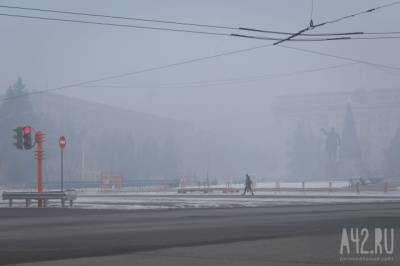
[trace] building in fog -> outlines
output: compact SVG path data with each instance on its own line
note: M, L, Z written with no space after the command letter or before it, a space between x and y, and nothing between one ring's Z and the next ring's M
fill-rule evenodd
M37 130L41 130L46 134L44 146L45 153L44 168L44 182L59 182L60 174L60 153L58 145L58 139L60 135L66 136L67 140L64 157L64 172L66 181L88 182L99 181L102 175L112 175L123 176L125 180L142 179L159 179L178 180L182 176L191 176L203 180L208 173L211 180L239 177L248 169L259 173L267 168L265 161L268 161L262 151L242 144L240 140L229 136L221 135L197 128L186 122L82 100L52 93L45 93L27 98L29 110L18 108L18 112L11 115L6 113L11 107L18 106L19 102L12 102L12 106L2 114L5 118L10 117L3 126L1 145L9 150L0 159L0 180L2 184L21 183L36 183L36 168L34 158L34 149L27 151L19 151L13 146L12 129L19 125L30 125ZM33 118L25 119L26 113L32 114ZM22 155L26 160L22 162Z
M348 175L357 175L371 177L386 177L390 171L387 163L390 150L396 134L400 128L400 89L387 89L373 90L357 89L352 92L340 92L288 95L278 97L275 111L277 127L281 134L284 148L280 154L281 170L283 176L294 178L352 178ZM327 174L326 156L324 148L324 136L321 132L321 128L329 129L334 127L339 134L343 134L345 119L349 107L352 113L356 137L354 141L358 143L361 152L359 170L350 174L342 169L333 175ZM339 150L338 168L343 168L343 164L346 164L346 160L340 157L340 150L342 146Z

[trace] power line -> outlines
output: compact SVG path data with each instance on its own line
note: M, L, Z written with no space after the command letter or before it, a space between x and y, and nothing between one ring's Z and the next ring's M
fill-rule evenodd
M319 26L336 23L340 21L355 17L359 15L365 14L377 11L377 10L400 4L400 1L396 1L390 3L378 6L377 7L362 11L352 14L335 19L330 20L316 25L314 26Z
M235 54L246 52L268 47L273 46L273 44L267 44L265 45L257 46L221 53L214 55L202 57L186 60L171 64L163 65L158 66L135 71L121 74L103 77L101 78L74 83L68 85L36 91L10 97L4 97L3 100L10 100L21 97L31 95L40 94L48 92L56 91L68 88L78 87L93 83L98 82L115 79L138 74L154 71L192 63ZM300 48L293 47L282 45L277 45L277 46L286 48L324 56L326 56L344 60L349 61L356 63L360 63L377 67L381 67L389 69L400 70L400 68L368 61L324 53Z
M378 39L396 39L400 38L400 36L389 36L367 37L357 37L345 36L326 38L310 38L292 39L292 38L301 34L302 33L297 33L285 39L269 37L263 37L248 35L229 33L224 33L204 31L200 31L170 28L158 27L140 26L138 25L122 24L103 22L90 21L69 19L56 18L22 15L8 14L4 13L0 13L0 16L15 17L20 18L35 19L51 21L69 22L73 23L92 24L96 25L109 26L122 27L144 29L157 30L179 32L199 34L214 35L232 37L248 38L261 40L274 41L278 41L278 43L285 41L308 42L329 41L361 39L359 40Z
M184 82L175 83L153 84L148 84L133 86L102 85L83 85L71 86L74 87L101 88L127 88L131 89L146 88L169 88L208 87L219 86L224 85L239 84L248 83L279 78L281 78L303 74L317 72L351 66L359 63L347 63L345 64L340 64L323 67L309 69L290 72L279 73L275 74L266 74L248 77L241 78L227 79L220 79L204 81ZM48 92L48 90L44 91L32 92L12 97L5 98L2 100L10 100L24 96L32 94ZM1 122L9 117L2 117L0 120Z
M272 44L264 44L266 45L255 46L248 48L240 49L221 53L209 56L200 57L186 60L170 64L162 65L125 73L115 75L107 76L101 78L84 81L58 87L41 90L18 95L10 97L3 98L3 100L9 100L29 95L41 94L42 93L56 91L64 89L73 87L77 87L92 83L98 82L115 79L138 74L164 69L192 63L209 60L215 58L236 54L240 53L247 52L272 46Z
M110 15L89 13L79 12L65 11L50 9L31 8L25 7L4 5L0 5L0 8L14 9L21 10L34 11L51 13L62 14L74 15L81 16L86 16L99 18L118 19L134 21L138 21L158 23L186 26L202 27L220 29L252 31L256 31L266 33L278 34L283 35L291 35L295 33L267 30L260 30L252 28L246 27L235 27L215 25L208 24L192 23L175 21L169 20L149 19L133 17L119 16L114 16ZM340 35L361 34L358 32L347 32L345 33L340 33L302 34L305 36L319 36L336 35Z
M227 36L231 36L230 34L226 33L211 32L203 31L196 31L192 30L178 29L162 27L157 27L143 26L126 24L122 24L103 22L90 21L80 20L68 19L56 18L42 17L38 16L18 15L14 14L0 13L0 16L14 17L21 18L36 19L41 20L54 21L67 22L87 24L91 24L107 26L125 27L132 28L144 29L155 30L171 31L176 32L195 33L200 34L216 35Z
M278 40L282 40L283 39L268 37L263 37L249 36L237 34L202 31L179 29L160 27L154 27L134 25L126 24L122 24L103 22L90 21L70 19L55 18L35 16L21 15L12 14L0 13L0 16L14 17L21 18L34 19L50 21L55 21L75 23L90 24L108 26L122 27L142 29L159 30L166 31L179 32L199 34L214 35L231 37L235 37L250 38L264 40L271 40L273 41ZM297 39L291 41L327 41L336 39L340 39L339 37L337 38L316 38L308 40L306 39ZM346 37L342 37L343 39Z
M348 57L331 54L312 50L302 48L292 47L293 46L278 45L279 47L283 47L289 49L300 51L307 53L319 55L344 60L354 62L377 67L381 67L394 70L400 70L400 67L398 67L382 64L364 60Z
M265 40L286 41L308 42L312 42L331 41L335 41L356 40L371 40L392 39L400 39L400 36L384 36L364 37L343 36L338 37L322 38L306 38L288 39L284 40L279 38L263 37L250 35L236 34L231 34L231 36L238 37L253 39L261 40Z
M168 31L189 33L200 34L213 35L233 37L250 38L262 40L267 40L276 41L283 40L279 38L265 37L261 37L244 35L229 33L220 33L216 32L200 31L180 29L169 28L159 27L154 27L134 25L126 24L122 24L103 22L90 21L69 19L56 18L42 17L38 16L18 15L12 14L0 13L0 16L14 17L21 18L34 19L50 21L55 21L76 23L89 24L108 26L122 27L144 29L157 30ZM335 38L322 38L306 39L302 39L290 40L293 41L328 41L333 40L346 39L346 37L339 37Z
M310 29L310 26L286 38L272 44L258 46L226 52L210 56L202 57L183 61L171 64L163 65L125 73L116 75L108 76L102 78L80 82L58 87L19 95L12 97L6 97L5 100L33 94L38 94L46 92L55 91L67 88L80 86L92 83L119 78L131 75L154 71L182 65L200 61L208 60L213 58L235 54L276 45L289 40L297 36ZM388 66L387 65L372 63L367 61L348 58L339 56L331 55L304 49L285 46L280 44L279 46L291 49L333 57L350 61L371 65L400 70L400 68ZM313 26L312 29L328 24L337 22L355 16L375 11L382 8L392 6L400 3L400 0L392 3L384 5L371 9L346 16L333 20L324 22ZM128 25L126 26L153 29L165 29L173 31L178 31L180 30L167 28L147 27ZM20 15L0 14L1 15L23 17L31 18L48 19L50 18L24 16ZM63 19L51 19L54 20L64 21ZM65 20L65 21L76 22L75 20ZM106 23L96 22L98 24L104 24ZM192 30L187 32L193 32ZM217 35L223 35L222 33Z
M311 0L311 4L310 17L310 21L314 20L313 19L314 5L314 0Z
M400 34L400 32L398 31L391 31L387 32L364 32L363 35L382 35L386 34L384 35L395 34Z
M295 34L297 35L292 35L290 39L286 38L286 39L277 38L265 37L256 36L239 34L231 34L231 36L238 37L254 39L263 40L267 40L282 41L280 42L286 41L290 41L309 42L327 41L340 40L348 40L353 39L349 36L345 36L328 38L306 38L296 39L292 39L293 37L299 35L299 33Z
M310 21L310 25L307 27L295 33L284 39L278 41L273 44L273 45L277 45L290 40L310 30L329 24L337 23L338 22L364 14L374 12L380 9L386 8L395 5L400 4L400 1L396 1L388 4L383 5L373 8L355 13L327 21L314 25L312 21Z
M353 35L366 35L364 36L373 35L396 35L400 34L400 31L396 31L378 32L372 32L356 31L352 31L354 32L336 33L322 33L310 34L312 33L306 34L302 34L302 36L334 36ZM274 33L279 34L276 32L266 31L259 29L249 28L245 28L241 27L238 29L249 31L264 33ZM292 35L296 33L291 32L282 32L282 33L288 35Z
M345 35L353 35L364 34L364 32L356 31L358 32L353 32L335 33L314 33L316 34L308 33L309 34L305 33L301 35L303 36L326 36ZM292 35L296 33L291 32L286 32L272 31L259 29L253 28L244 27L240 27L237 29L247 31L251 31L263 33L269 33L285 35Z
M259 29L246 27L236 27L207 24L192 23L175 21L154 19L137 18L133 17L117 16L98 14L79 12L65 11L49 9L32 8L16 6L0 5L0 8L4 8L22 10L35 11L52 13L85 16L93 17L106 18L127 20L136 21L151 22L169 24L181 25L188 26L203 27L221 29L252 31L266 33L278 34L285 35L292 35L296 33L291 32L276 31ZM320 36L343 35L357 35L362 34L366 35L371 34L400 34L400 32L380 32L370 33L358 31L355 32L329 33L301 34L304 36ZM312 5L312 11L313 9L313 3Z
M89 13L66 11L47 9L32 8L15 6L0 5L0 8L4 8L13 9L54 13L95 17L130 20L150 22L174 24L179 25L202 27L236 30L251 31L265 33L291 35L284 39L268 37L251 36L242 34L211 32L185 29L181 29L158 27L142 26L138 25L122 24L106 22L89 21L72 19L54 18L34 16L1 13L0 16L17 17L22 18L46 20L100 25L107 26L128 27L133 28L170 31L179 32L203 34L249 38L263 40L270 40L277 41L276 45L285 41L289 41L293 38L300 35L305 36L342 36L342 37L314 39L295 39L301 41L328 41L337 40L360 39L364 40L371 39L397 39L398 37L391 36L364 38L350 38L349 36L345 37L342 35L365 35L400 34L400 32L380 32L370 33L360 32L330 33L308 34L304 33L307 31L326 24L333 23L362 14L371 12L378 9L398 4L400 1L399 1L385 5L379 6L375 8L360 12L322 23L308 27L296 33L285 32L265 30L241 27L231 27L205 24L191 23L172 21L153 19L147 19L130 17L116 16Z
M235 30L238 28L233 27L205 24L193 23L174 21L170 20L150 19L133 17L119 16L107 15L103 14L99 14L80 12L66 11L50 9L30 8L26 7L14 6L4 5L0 5L0 8L16 9L21 10L35 11L53 13L61 14L65 14L81 16L85 16L101 18L106 18L136 21L149 22L161 23L166 24L170 24L187 26L204 27L210 28L225 29Z
M311 29L311 27L306 27L308 28L305 28L301 30L296 33L293 34L288 37L273 43L273 45L277 45L286 41L289 41L305 32Z
M248 83L279 78L283 78L291 76L317 72L351 66L359 63L347 63L345 64L341 64L324 67L312 68L313 69L300 70L291 72L287 72L272 74L266 74L246 77L226 79L220 79L200 81L185 82L167 83L150 84L134 85L129 86L125 85L92 85L82 86L80 87L99 88L167 88L177 88L198 87L202 87L215 86L235 84Z
M348 39L353 40L373 40L390 39L400 39L400 36L378 36L374 37L351 37Z

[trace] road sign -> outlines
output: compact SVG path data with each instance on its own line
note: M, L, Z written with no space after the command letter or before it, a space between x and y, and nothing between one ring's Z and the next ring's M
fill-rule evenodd
M64 136L60 136L59 141L59 143L60 149L64 149L66 145L66 138Z

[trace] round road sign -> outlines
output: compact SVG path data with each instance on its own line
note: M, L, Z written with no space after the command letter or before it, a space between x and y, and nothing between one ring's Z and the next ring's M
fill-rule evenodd
M64 149L66 145L66 138L64 136L60 136L59 141L59 145L61 149Z

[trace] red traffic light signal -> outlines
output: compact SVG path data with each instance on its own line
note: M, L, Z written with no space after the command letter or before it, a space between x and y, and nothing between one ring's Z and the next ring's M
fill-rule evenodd
M30 126L26 126L24 127L23 128L23 143L24 149L28 150L32 148L33 146L32 137L31 135L32 131Z
M31 127L27 126L25 127L23 127L23 133L25 136L30 134L31 132Z

